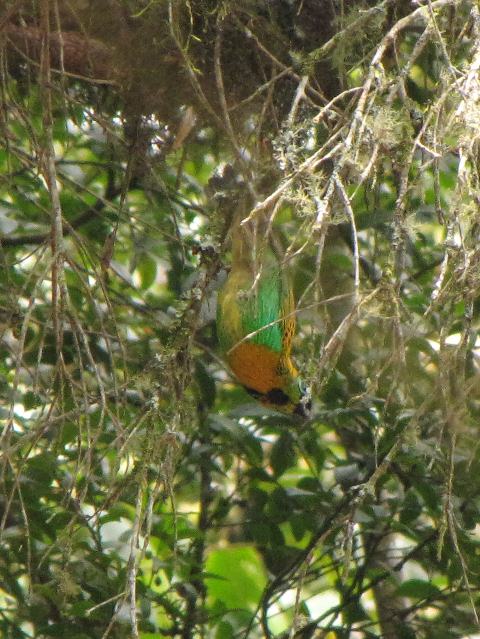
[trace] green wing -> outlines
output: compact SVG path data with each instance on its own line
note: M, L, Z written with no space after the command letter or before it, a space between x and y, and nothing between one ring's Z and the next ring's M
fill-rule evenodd
M263 345L279 353L286 348L285 337L286 321L281 319L288 311L286 300L291 300L291 294L278 268L269 268L266 272L261 274L257 286L253 288L252 274L246 269L236 269L232 271L224 287L219 295L218 314L217 322L219 339L223 349L228 350L249 334L255 333L251 339L253 343ZM291 321L288 328L291 329ZM293 322L293 331L295 326Z

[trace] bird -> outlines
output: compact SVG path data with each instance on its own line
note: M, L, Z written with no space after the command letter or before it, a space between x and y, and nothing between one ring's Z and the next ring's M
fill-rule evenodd
M217 310L217 332L220 345L228 365L236 378L246 391L263 405L282 413L308 419L311 408L310 393L294 365L291 355L292 341L296 331L296 314L293 293L287 274L278 261L265 244L258 246L259 233L255 233L246 219L242 224L242 215L236 213L231 230L232 252L231 268L225 282L218 293Z

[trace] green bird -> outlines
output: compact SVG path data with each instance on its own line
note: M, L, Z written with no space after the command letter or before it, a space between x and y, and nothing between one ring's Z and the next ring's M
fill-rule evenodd
M311 407L310 396L292 361L291 354L292 341L296 331L296 315L293 294L286 274L272 255L264 260L255 259L253 234L237 218L234 222L232 232L232 264L227 280L219 292L217 311L217 330L220 344L230 368L237 379L249 393L264 405L284 413L308 418Z

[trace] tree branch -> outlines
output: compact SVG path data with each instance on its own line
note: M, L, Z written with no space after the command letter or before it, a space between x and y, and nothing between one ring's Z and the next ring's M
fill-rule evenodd
M105 198L99 198L93 206L87 209L71 222L63 222L63 237L68 236L75 230L79 228L93 219L103 210L106 205ZM0 236L0 246L6 248L30 245L40 245L50 240L50 232L44 233L28 234L12 236ZM120 189L114 188L108 195L109 200L119 195Z

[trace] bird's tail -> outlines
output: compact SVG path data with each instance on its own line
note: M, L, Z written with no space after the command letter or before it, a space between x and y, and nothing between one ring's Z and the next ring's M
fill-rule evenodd
M267 259L269 242L266 234L267 224L265 219L261 216L256 216L255 219L247 221L248 214L248 210L245 203L240 203L235 212L231 229L232 263L232 268L248 269L254 277L260 273L268 258Z
M243 267L250 266L254 240L254 236L252 229L248 223L242 224L246 216L246 208L244 203L240 203L234 215L231 231L232 253L232 267Z

